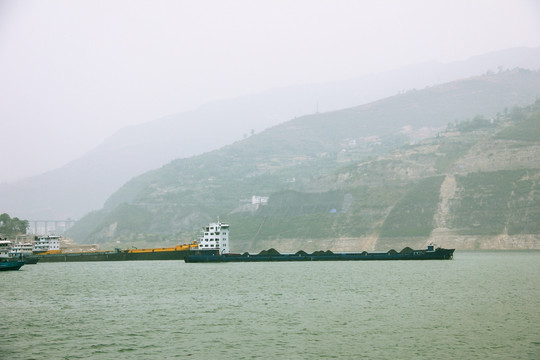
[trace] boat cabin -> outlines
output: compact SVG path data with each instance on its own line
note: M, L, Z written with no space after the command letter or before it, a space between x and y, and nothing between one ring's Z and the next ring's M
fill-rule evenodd
M8 256L8 254L11 249L11 241L7 240L0 240L0 258L7 258Z
M33 253L34 245L33 243L27 242L15 242L12 246L10 252L9 250L9 255L12 257L18 257L21 255L30 255Z
M200 238L196 243L198 247L193 247L192 250L203 251L210 250L217 251L221 254L229 253L229 225L218 221L218 222L210 224L202 228L202 234Z
M35 242L34 243L33 252L44 252L49 251L60 250L60 236L54 235L49 235L47 236L43 236L36 238Z

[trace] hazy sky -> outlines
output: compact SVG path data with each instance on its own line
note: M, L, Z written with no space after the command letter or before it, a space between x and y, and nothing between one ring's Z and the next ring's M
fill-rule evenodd
M165 115L192 109L209 101L254 93L273 87L340 80L432 60L447 62L466 59L486 52L520 46L540 47L540 1L500 0L400 1L282 0L260 1L102 0L0 0L0 129L2 148L1 182L11 181L52 169L82 155L124 126L153 120Z

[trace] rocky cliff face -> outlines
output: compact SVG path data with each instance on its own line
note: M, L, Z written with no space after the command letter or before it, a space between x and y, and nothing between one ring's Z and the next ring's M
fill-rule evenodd
M455 172L447 174L440 190L440 201L434 219L434 228L427 242L433 242L449 247L471 250L476 249L540 249L540 237L534 224L540 222L540 196L538 196L540 175L540 144L514 140L496 140L489 138L473 146L468 153L456 162ZM500 217L494 220L496 224L482 223L471 223L468 231L458 227L459 219L470 216L474 203L464 207L465 197L472 195L482 200L476 202L479 212L484 212L488 217L495 209L489 207L498 205L502 207ZM463 181L456 181L456 177L464 179L469 175L492 177L502 181L504 176L512 176L514 173L518 178L507 182L496 191L488 181L475 186ZM518 221L521 229L509 234L509 224ZM493 231L486 229L480 231L473 228L492 227ZM531 226L535 228L533 233L527 233ZM522 194L517 194L518 188L521 188ZM493 205L484 206L487 201ZM472 186L474 193L470 194ZM466 220L460 222L466 225ZM480 234L486 231L490 234Z
M354 168L350 168L320 181L332 185L334 189L367 187L372 191L381 186L396 197L396 201L374 203L365 198L356 197L356 202L364 202L363 209L357 208L357 216L372 217L374 208L378 205L384 205L385 210L371 226L371 231L353 239L343 238L321 241L321 245L332 245L343 250L351 250L358 247L368 250L400 249L406 246L422 248L432 242L444 247L466 250L489 249L540 249L540 100L517 116L501 116L495 121L487 121L471 130L461 132L453 126L435 138L426 139L418 144L406 147L378 159L360 163ZM318 187L317 183L312 183L312 188Z

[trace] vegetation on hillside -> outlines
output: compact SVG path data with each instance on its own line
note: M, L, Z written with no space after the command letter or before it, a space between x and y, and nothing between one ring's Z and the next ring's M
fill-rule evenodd
M17 235L26 234L27 229L29 226L28 220L22 220L17 217L12 218L6 213L0 214L0 236L9 237L13 237Z
M515 107L510 116L513 123L512 125L507 127L498 133L496 137L498 139L534 142L538 142L540 138L540 98L532 105L525 108Z
M451 224L453 228L456 228L461 234L484 235L491 235L502 234L507 226L507 222L509 219L509 213L513 213L515 209L510 209L508 205L512 196L513 189L518 186L518 182L522 179L526 171L521 170L517 171L503 171L474 173L463 176L459 176L456 178L459 191L459 197L452 205L452 210L455 215Z
M445 176L437 176L423 179L416 184L400 199L395 204L383 224L380 234L381 237L411 237L415 236L427 238L430 234L434 227L433 220L437 208L439 197L439 189Z
M331 113L301 117L213 152L187 159L180 159L132 180L111 197L103 210L89 214L71 229L70 235L78 241L107 243L114 240L125 242L142 239L164 243L192 241L199 227L219 216L233 226L235 242L254 249L264 242L280 240L299 241L377 236L390 244L397 238L412 237L426 239L435 228L434 217L440 209L441 185L448 174L455 175L457 191L448 201L447 224L460 235L538 234L540 201L538 193L538 152L534 146L540 145L539 127L540 101L523 108L514 107L508 101L528 91L518 86L528 76L540 80L540 73L517 71L482 77L404 94L368 105ZM530 152L525 157L526 168L502 170L483 166L481 171L470 173L463 158L480 144L486 142ZM404 120L413 130L422 127L430 128L433 136L418 140L410 129L403 131ZM252 203L252 196L269 197L267 205ZM497 164L497 151L495 147L489 163Z

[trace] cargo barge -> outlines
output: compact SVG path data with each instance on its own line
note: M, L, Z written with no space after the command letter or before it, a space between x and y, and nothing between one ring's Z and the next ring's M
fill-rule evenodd
M195 242L191 244L179 245L172 247L137 249L128 249L124 250L120 249L99 251L69 252L65 252L60 249L60 237L55 235L47 235L35 239L33 257L38 259L39 262L76 262L99 261L125 261L148 260L182 260L190 254L190 249L196 246Z
M324 251L315 252L310 254L300 251L294 254L282 254L272 249L256 254L251 254L247 253L241 254L220 254L216 252L197 252L189 255L184 261L188 263L207 262L250 262L307 261L362 261L377 260L381 261L392 260L448 260L453 259L453 255L454 249L446 249L440 248L434 249L432 244L426 250L410 250L406 248L399 252L394 251L382 252L340 253L334 253L330 251L322 252Z
M58 236L51 236L40 238L37 242L37 248L43 250L48 249L50 250L34 252L34 257L38 258L40 262L73 262L96 261L126 261L149 260L183 260L187 263L232 262L324 261L356 261L379 260L447 260L453 259L454 249L435 248L433 244L422 250L413 250L408 247L399 252L392 250L384 252L334 253L330 251L317 251L310 254L303 251L299 251L293 254L281 254L274 249L265 250L257 254L246 253L240 254L229 253L229 224L221 223L218 218L217 223L212 223L202 228L202 236L191 244L179 245L173 247L123 250L117 249L110 251L62 252L59 248Z
M39 258L39 262L75 262L98 261L126 261L149 260L182 260L190 254L190 248L196 245L189 244L187 245L179 245L175 247L163 248L135 249L124 250L118 249L111 251L102 251L74 252L66 253L59 251L49 251L35 256Z
M420 250L414 250L407 247L399 252L392 250L385 252L336 253L329 251L317 251L310 254L303 251L299 251L293 254L281 254L274 249L265 250L257 254L234 254L229 252L229 244L228 239L229 225L220 223L218 219L218 223L212 223L203 229L203 236L196 242L196 246L192 247L189 255L184 259L186 263L251 262L276 262L299 261L377 261L400 260L451 260L455 249L436 248L432 243L426 249Z

